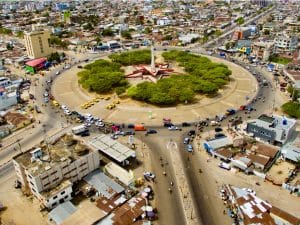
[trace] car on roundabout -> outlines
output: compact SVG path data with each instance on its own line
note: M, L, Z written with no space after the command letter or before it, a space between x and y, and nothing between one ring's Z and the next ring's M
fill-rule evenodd
M147 171L143 173L144 177L147 181L153 181L155 178L156 177L154 173Z

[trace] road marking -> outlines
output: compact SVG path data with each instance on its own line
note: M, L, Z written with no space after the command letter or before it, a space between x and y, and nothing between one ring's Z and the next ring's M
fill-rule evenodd
M236 89L237 92L248 93L249 93L249 91L238 89Z
M168 150L169 149L172 148L172 147L176 149L178 148L176 147L178 147L176 142L170 141L169 141L166 146Z
M223 101L220 101L222 104L227 105L231 107L234 107L235 105L231 103Z

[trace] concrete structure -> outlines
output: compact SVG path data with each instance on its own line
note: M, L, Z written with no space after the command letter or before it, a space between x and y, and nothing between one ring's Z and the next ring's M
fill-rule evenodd
M107 135L102 134L94 138L89 141L89 145L103 153L117 162L126 165L130 163L129 159L135 159L136 155L134 151L127 147L114 140L113 140Z
M295 163L300 159L300 137L298 137L293 141L288 143L281 148L281 153L284 159L289 160Z
M41 204L50 209L63 202L71 199L72 187L72 183L80 180L92 171L99 167L100 160L98 152L90 150L82 141L74 139L71 135L64 135L58 139L52 144L46 144L39 147L18 155L13 158L14 165L17 176L17 180L22 184L22 188L24 192L29 192L39 199Z
M7 92L5 89L1 88L0 89L0 111L3 110L5 110L18 103L18 96L16 92L16 91L11 92Z
M281 34L277 36L276 36L274 40L274 44L275 50L276 53L288 51L292 51L296 49L298 44L298 40L297 36L291 35L291 36L287 34Z
M257 137L265 141L273 144L277 144L281 145L286 143L289 139L295 130L296 124L296 120L287 118L283 116L280 116L274 115L271 117L264 114L257 119L251 120L247 122L246 132L250 133L253 137Z
M53 51L50 45L50 31L45 29L45 30L40 29L42 28L34 27L33 25L33 30L30 32L25 32L24 35L25 45L27 52L27 54L29 58L34 59L44 57L50 55Z
M259 60L268 61L271 54L273 50L274 44L273 42L265 42L259 41L261 42L256 42L252 43L252 54L256 56Z

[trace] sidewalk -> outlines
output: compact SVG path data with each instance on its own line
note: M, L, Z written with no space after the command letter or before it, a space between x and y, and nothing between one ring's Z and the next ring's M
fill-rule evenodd
M173 170L174 168L176 183L178 184L180 191L178 192L180 196L180 200L182 204L183 210L185 216L186 224L189 225L203 225L202 223L195 215L194 208L195 210L194 202L192 198L191 194L189 190L190 188L187 181L186 176L184 172L184 168L181 157L180 158L179 150L176 145L176 147L171 149L171 154L170 154Z

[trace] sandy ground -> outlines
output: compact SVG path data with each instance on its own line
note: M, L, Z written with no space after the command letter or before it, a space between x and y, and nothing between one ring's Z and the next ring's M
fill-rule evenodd
M285 182L286 178L288 178L289 172L295 168L295 166L289 162L283 161L279 159L276 162L268 172L267 175L273 182L277 184L281 184Z
M5 177L1 177L0 184L0 200L7 208L2 212L0 214L3 224L29 225L47 225L46 219L39 210L39 205L36 199L30 198L25 197L22 193L20 189L14 189L14 182L16 178L14 172L13 172L9 174L8 173Z

